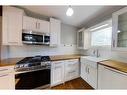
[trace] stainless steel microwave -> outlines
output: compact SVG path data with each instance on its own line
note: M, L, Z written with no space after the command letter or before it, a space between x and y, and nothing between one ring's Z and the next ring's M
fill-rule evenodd
M24 44L28 44L39 45L49 45L50 43L50 34L43 33L39 32L32 31L24 30L22 34L22 40Z

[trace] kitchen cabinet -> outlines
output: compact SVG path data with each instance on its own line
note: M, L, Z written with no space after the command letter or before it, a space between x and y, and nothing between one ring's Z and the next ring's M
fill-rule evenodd
M60 84L64 82L64 61L53 61L51 65L51 86L54 86Z
M97 89L97 63L84 58L81 58L81 77L89 84L94 88Z
M72 59L70 60L66 60L65 63L65 79L64 77L65 81L68 81L76 78L79 77L79 59Z
M60 39L61 25L61 21L53 18L50 18L50 46L55 47L60 45Z
M23 10L13 7L7 6L3 6L2 22L2 44L5 45L22 45L22 22L23 12L24 14Z
M26 16L23 16L23 29L26 30L30 30L37 31L37 20L34 18Z
M15 80L14 76L13 67L9 66L10 67L0 67L0 89L13 89L14 91L15 87Z
M45 33L49 33L49 31L50 23L47 21L34 18L26 16L23 16L23 28L24 30L28 30L32 31Z
M100 65L98 67L98 89L127 89L127 74L123 72L116 70L106 66Z
M69 60L65 60L57 61L53 61L51 65L51 86L55 86L59 84L61 84L65 82L76 78L79 77L79 59L71 59Z
M89 29L81 28L83 29L80 29L77 33L77 48L80 49L89 49L91 41L90 43L90 33Z
M112 37L112 49L115 50L123 51L127 51L127 26L126 28L127 22L127 7L126 7L122 9L121 9L118 11L113 13L112 18L113 23L112 26L113 30Z

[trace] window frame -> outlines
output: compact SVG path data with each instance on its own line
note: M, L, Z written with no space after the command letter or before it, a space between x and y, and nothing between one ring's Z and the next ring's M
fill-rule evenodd
M89 28L89 30L91 33L91 39L90 37L91 41L90 40L91 47L110 47L111 49L111 45L99 45L92 46L92 42L91 44L92 40L92 32L103 29L110 27L112 27L112 19L108 19L108 20L102 22L93 26ZM94 29L100 26L105 25L103 24L108 24L108 25L95 30L91 31L91 29ZM112 45L112 32L111 34L111 43Z

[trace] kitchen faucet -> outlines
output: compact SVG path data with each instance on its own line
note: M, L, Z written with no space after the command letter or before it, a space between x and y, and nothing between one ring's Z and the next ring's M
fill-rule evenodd
M100 56L99 51L98 49L97 49L93 51L94 56L99 57Z

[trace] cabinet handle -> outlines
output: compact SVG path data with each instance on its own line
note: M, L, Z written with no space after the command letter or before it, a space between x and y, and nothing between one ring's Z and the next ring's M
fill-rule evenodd
M36 30L37 28L37 21L36 23Z
M85 69L85 70L87 74L87 65Z
M89 75L89 67L87 71L88 73Z
M38 29L40 29L40 23L38 23Z
M0 77L3 77L9 75L7 74L3 74L5 75L0 75Z
M125 75L127 76L127 74L122 73L118 71L116 71L106 67L104 67L105 69L115 72L120 74Z
M69 73L73 73L76 72L75 69L74 71L70 71Z
M1 71L5 71L9 69L4 69L0 70Z
M113 40L113 47L115 47L115 40Z
M19 42L8 42L10 43L17 44Z
M55 69L62 67L60 66L56 66Z

